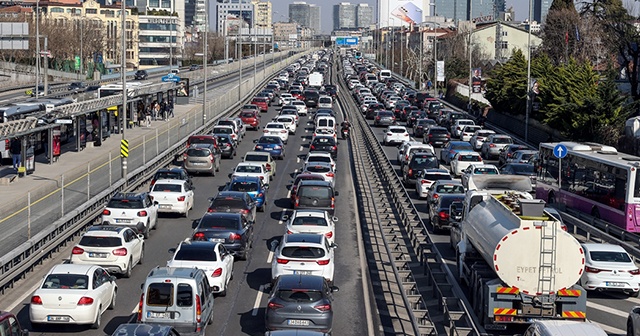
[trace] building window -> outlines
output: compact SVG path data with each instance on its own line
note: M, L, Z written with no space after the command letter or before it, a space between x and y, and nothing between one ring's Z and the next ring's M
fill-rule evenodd
M149 0L149 7L151 8L155 8L160 7L159 2L159 0Z
M504 50L508 49L508 42L504 41L500 41L500 49L504 49Z
M62 8L53 7L50 11L53 13L64 13L64 9Z
M162 4L161 7L164 8L171 8L171 0L162 0Z
M508 36L508 32L506 31L502 31L502 34L500 35L504 36Z
M97 14L97 9L96 9L88 8L90 9L86 9L86 14Z

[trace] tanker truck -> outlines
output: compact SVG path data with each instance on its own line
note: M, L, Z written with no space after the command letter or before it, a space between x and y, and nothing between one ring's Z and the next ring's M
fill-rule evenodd
M507 330L509 326L527 324L540 319L561 319L586 320L586 291L576 284L584 269L584 253L578 241L561 228L561 223L544 210L545 202L534 198L529 192L532 188L529 177L510 175L475 175L470 178L469 185L464 201L452 204L450 209L451 217L454 221L451 231L451 245L455 249L460 284L468 286L470 301L476 314L487 330Z

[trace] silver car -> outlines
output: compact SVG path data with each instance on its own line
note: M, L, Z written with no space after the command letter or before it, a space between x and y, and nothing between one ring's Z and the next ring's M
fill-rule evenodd
M482 157L486 159L497 158L500 154L501 150L510 144L513 144L513 140L510 136L506 135L498 134L491 134L487 138L482 145L481 150Z
M215 148L212 144L195 144L190 146L187 150L183 160L183 167L189 174L202 173L206 173L215 176L215 172L219 171L220 168L221 154L220 150Z

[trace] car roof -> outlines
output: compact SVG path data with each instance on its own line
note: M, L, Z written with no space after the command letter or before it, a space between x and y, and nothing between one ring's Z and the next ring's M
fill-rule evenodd
M184 180L166 179L161 179L156 181L156 184L162 183L167 184L171 184L182 185L186 182Z
M587 243L582 243L584 244L581 244L585 250L591 251L612 252L621 252L628 253L621 246L612 244Z
M123 231L128 228L127 227L112 225L94 225L88 229L88 231L84 233L84 236L113 236L117 237Z
M601 327L591 322L564 320L546 320L542 321L535 321L534 323L547 332L542 335L552 335L575 336L581 336L585 335L596 336L604 336L608 334L603 331Z
M53 266L49 272L49 274L57 273L58 274L62 273L73 274L86 274L88 275L91 270L99 266L89 264L85 265L81 264L59 264L54 266Z
M229 197L244 198L247 193L246 192L232 191L222 191L218 193L217 197Z
M302 210L294 210L293 214L292 214L291 218L295 218L304 216L311 217L326 217L327 215L326 211L322 210L312 209L304 209Z
M179 246L180 249L213 249L216 245L221 244L205 240L196 240L196 241L189 239L185 239L187 240L182 241Z
M331 183L327 181L313 180L303 180L301 181L300 182L300 187L305 186L322 186L331 187Z
M171 327L173 326L156 324L144 323L125 323L119 325L115 330L111 336L147 336L151 335L158 336L166 336L171 335L171 330L175 328Z
M284 241L286 243L284 244L295 243L321 244L325 235L320 234L304 233L293 233L282 236Z
M175 167L173 168L161 168L156 171L156 173L163 172L167 172L182 173L186 173L186 171L182 168Z
M323 289L325 280L322 276L304 275L285 274L280 276L278 280L278 288L287 290L294 289L312 289L321 290Z

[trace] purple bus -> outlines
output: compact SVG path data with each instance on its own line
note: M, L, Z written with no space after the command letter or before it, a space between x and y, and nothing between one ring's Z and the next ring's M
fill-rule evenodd
M619 153L614 147L593 143L560 142L567 147L567 156L560 161L553 155L553 148L559 143L540 143L539 156L535 163L537 172L536 198L546 200L549 204L560 203L572 208L613 224L629 232L640 232L640 157Z

